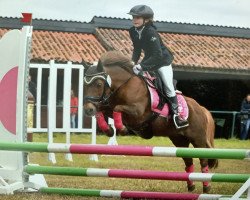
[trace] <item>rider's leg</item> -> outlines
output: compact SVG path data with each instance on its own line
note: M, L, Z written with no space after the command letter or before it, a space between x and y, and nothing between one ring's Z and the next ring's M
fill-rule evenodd
M168 66L164 66L159 69L158 70L160 76L164 85L164 91L168 99L170 105L170 109L173 115L173 118L176 128L181 128L186 127L189 125L187 120L183 119L179 116L178 109L178 103L176 93L173 84L173 73L172 66L170 65Z

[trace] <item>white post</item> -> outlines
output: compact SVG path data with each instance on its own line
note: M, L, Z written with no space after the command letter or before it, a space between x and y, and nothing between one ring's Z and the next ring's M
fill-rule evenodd
M249 193L250 189L250 177L242 186L230 199L231 200L236 200L240 199L241 195L246 191L248 190L247 195L247 199L250 199L250 191Z
M39 67L37 73L37 90L36 105L36 128L41 128L41 98L42 82L42 68Z
M92 138L91 144L96 144L96 119L94 115L92 118L92 137L91 140ZM98 157L97 154L92 154L89 156L90 160L96 161L97 162L98 161Z
M26 142L27 133L26 121L27 95L29 58L31 46L32 30L32 26L26 26L21 30L14 30L10 31L3 36L0 41L0 85L1 83L0 92L0 131L1 141L12 142ZM29 176L23 174L23 168L27 163L28 158L27 153L21 152L1 151L0 160L0 194L12 194L17 190L23 190L26 185L35 185L35 182L29 182ZM36 183L40 184L40 179Z
M114 125L114 120L112 118L108 118L108 124L110 124L114 131L114 135L109 139L108 144L109 145L118 145L118 143L116 137L116 129Z
M53 143L53 131L55 130L56 124L56 100L57 82L57 70L55 66L54 65L54 60L51 60L50 63L50 70L48 84L48 96L47 109L47 115L48 137L48 141L49 143ZM54 165L56 162L55 153L49 153L48 157L49 161L51 161Z
M69 144L70 144L70 131L72 130L70 124L71 124L70 113L71 107L70 103L71 97L71 85L72 67L72 63L70 62L69 61L67 65L64 69L64 80L63 99L63 129L65 129L66 133L66 143ZM72 156L72 154L68 153L66 154L65 155L65 159L71 161L73 161Z
M2 98L0 98L0 129L1 141L20 142L24 142L26 139L26 115L25 111L26 111L27 81L28 69L26 66L29 64L27 58L30 46L28 40L31 40L32 27L27 27L22 30L13 30L8 32L0 39L0 78L1 88L0 94ZM23 152L15 152L1 151L0 162L1 165L0 172L1 181L0 186L0 193L5 194L12 194L17 189L21 189L24 187L23 182L25 181L22 175L23 166L27 163L27 158ZM11 180L8 184L4 179ZM12 185L17 183L17 188Z
M84 73L84 69L83 67L79 69L79 82L78 89L79 87L78 98L78 129L82 129L83 127L82 123L83 121L83 83Z

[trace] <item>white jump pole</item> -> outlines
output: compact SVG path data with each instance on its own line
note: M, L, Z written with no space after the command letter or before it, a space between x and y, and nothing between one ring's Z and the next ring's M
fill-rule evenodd
M97 122L96 124L96 119L94 115L92 118L92 131L91 140L91 144L94 144L95 146L96 142L96 126ZM97 154L91 154L89 157L90 160L98 162L96 161L98 161L98 157Z

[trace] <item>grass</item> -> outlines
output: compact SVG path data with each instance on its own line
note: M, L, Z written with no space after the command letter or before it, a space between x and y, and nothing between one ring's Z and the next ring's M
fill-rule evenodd
M45 176L47 182L50 187L65 187L76 188L99 189L126 190L151 191L174 192L187 192L186 186L186 182L154 180L132 179L103 178L83 177L55 176L49 175ZM89 167L97 168L124 169L137 169L150 170L173 171L183 172L185 167L181 158L142 157L130 156L98 156L99 162L90 161L88 155L73 155L73 162L66 161L63 154L56 154L57 161L56 166ZM211 172L222 173L245 173L250 174L249 161L247 160L220 160L218 168L211 171ZM53 199L57 200L61 199L65 200L70 199L76 200L81 199L106 199L104 198L94 198L71 196L49 195L34 193L36 194L25 194L17 193L16 195L4 196L6 195L1 196L1 200L49 200ZM135 136L117 137L118 144L135 145L166 146L174 146L168 138L160 137L156 137L149 140L145 140ZM211 194L233 194L240 188L242 184L234 183L219 183L213 182L212 185ZM235 139L226 140L224 139L216 139L215 144L216 148L233 148L250 149L250 141L242 141ZM29 158L31 163L36 163L42 165L52 165L47 158L48 154L44 153L30 153ZM72 134L72 143L84 143L89 144L91 139L90 134ZM47 142L46 134L34 134L34 142ZM65 142L65 134L58 134L60 133L54 135L54 142ZM107 144L109 138L105 136L97 136L97 144ZM194 193L202 193L202 184L197 181ZM199 172L200 168L198 159L194 159L196 167L195 171Z

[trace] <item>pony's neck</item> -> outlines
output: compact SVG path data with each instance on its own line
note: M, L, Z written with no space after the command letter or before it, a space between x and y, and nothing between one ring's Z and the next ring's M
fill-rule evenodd
M112 66L114 67L105 68L106 73L110 76L112 82L111 87L112 89L116 89L118 88L123 84L134 75L128 70L125 70L125 69L118 66Z

